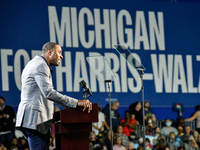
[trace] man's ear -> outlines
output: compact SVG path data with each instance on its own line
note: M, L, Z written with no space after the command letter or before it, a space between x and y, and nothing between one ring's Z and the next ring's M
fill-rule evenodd
M52 54L52 50L50 48L48 51L48 55L51 55Z

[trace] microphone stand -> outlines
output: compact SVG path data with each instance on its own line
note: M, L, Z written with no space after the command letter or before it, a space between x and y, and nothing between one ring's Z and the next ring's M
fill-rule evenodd
M145 150L146 149L145 142L146 144L145 133L146 129L145 124L145 117L144 102L144 91L143 80L144 70L140 68L137 69L140 71L141 84L142 96L142 103L143 117L143 124L142 128L143 136L143 149Z
M84 91L82 92L84 101L86 98L86 93L85 95L86 91Z
M110 131L111 141L110 146L110 150L113 150L113 139L112 126L112 121L111 108L111 100L110 87L111 80L105 80L106 84L107 83L109 91L109 107L110 121L109 119L110 123Z
M82 92L83 96L83 99L85 99L91 96L93 94L90 93L86 98L86 94L84 94L89 92L87 90L90 90L88 89L86 90Z

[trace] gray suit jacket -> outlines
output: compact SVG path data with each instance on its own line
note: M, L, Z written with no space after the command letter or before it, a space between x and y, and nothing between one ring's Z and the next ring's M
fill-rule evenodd
M70 107L74 107L74 109L77 105L78 100L61 94L55 90L54 89L52 83L52 78L51 74L50 69L46 61L40 56L35 56L32 60L28 62L22 73L21 82L22 82L21 95L21 101L18 108L16 123L16 127L23 127L36 130L44 134L48 132L53 117L54 109L54 102L55 102L65 107L69 106Z

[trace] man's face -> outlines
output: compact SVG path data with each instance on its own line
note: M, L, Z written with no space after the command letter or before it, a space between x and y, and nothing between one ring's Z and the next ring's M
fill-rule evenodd
M113 105L112 108L112 109L117 110L119 108L120 104L118 103L117 103Z
M118 130L117 130L119 134L123 132L123 130L122 126L118 126Z
M60 46L58 45L57 44L53 50L51 50L50 61L50 67L51 65L58 66L60 63L61 59L63 59L62 52L62 50Z
M185 128L185 132L186 134L190 134L191 129L189 128L191 127L187 126Z
M131 119L130 113L128 112L125 113L125 118L129 119L130 117Z
M12 141L12 145L17 145L18 142L17 139L14 138Z
M149 103L145 103L145 108L149 108L150 106L150 104Z
M4 100L0 98L0 107L4 106L5 104Z
M170 127L172 123L170 119L167 119L165 123L167 127Z

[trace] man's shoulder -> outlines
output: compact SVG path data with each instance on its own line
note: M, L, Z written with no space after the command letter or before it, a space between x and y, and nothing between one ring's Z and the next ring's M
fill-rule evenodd
M128 137L128 136L122 133L120 136L117 132L116 135L118 137L125 138L123 137Z
M104 113L108 111L109 109L109 104L106 104L106 105L102 111Z
M122 137L128 137L128 136L122 133Z
M99 115L104 116L104 113L100 111L99 114Z
M161 128L161 130L166 130L167 129L166 125L165 127Z
M28 62L25 68L29 68L32 67L30 68L36 67L36 68L41 65L45 65L45 62L41 56L36 55L35 57Z
M11 109L14 110L12 109L14 108L9 105L5 105L5 109Z
M176 131L178 130L174 127L171 127L172 130L176 130Z
M106 115L102 112L99 112L99 117L100 117L104 118L105 116Z

